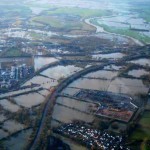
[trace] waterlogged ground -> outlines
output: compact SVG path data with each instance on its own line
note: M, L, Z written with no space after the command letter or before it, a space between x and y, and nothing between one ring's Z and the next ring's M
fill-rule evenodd
M11 134L21 130L25 128L26 127L22 124L20 124L20 123L13 120L7 120L9 121L5 121L2 127L5 131L6 130Z
M70 123L75 120L79 120L87 122L92 122L94 120L94 116L92 115L87 114L73 109L67 108L63 106L56 104L54 108L53 116L52 117L57 120L64 123Z
M45 97L37 93L29 93L31 94L21 95L23 96L14 97L14 99L17 104L26 108L30 108L34 106L36 106L44 102L45 98Z
M4 140L3 144L4 142L5 148L7 148L9 150L21 150L25 148L26 145L27 147L28 141L28 140L32 132L32 129L26 129L28 130L24 130L20 132L16 135L9 138L5 140Z
M108 71L100 70L102 71L98 71L91 73L90 73L84 76L84 77L77 80L71 83L68 87L82 88L87 89L92 89L96 90L109 91L117 93L123 93L128 94L134 96L138 94L146 94L148 91L148 86L144 84L142 80L138 79L133 79L117 77L118 74L117 71ZM70 89L71 90L71 94L75 94L77 90L78 89L74 89L70 88L68 93L66 89L63 92L67 94L70 93ZM92 79L88 78L86 77L92 77ZM96 79L99 77L101 79Z
M4 40L6 37L15 39L18 38L22 40L29 40L29 43L37 41L47 42L54 42L56 45L63 42L63 37L66 41L69 39L74 39L86 36L93 36L108 40L114 43L118 43L122 46L127 45L136 45L134 44L142 45L141 40L148 43L150 35L150 32L137 31L137 32L129 30L129 28L144 29L149 30L150 26L148 19L140 15L144 12L139 9L140 14L134 13L131 12L131 8L136 8L128 2L123 1L114 4L114 1L107 2L82 0L71 1L63 0L46 0L42 1L36 0L24 0L23 3L27 8L17 10L15 5L17 0L15 0L12 6L14 12L18 12L18 17L10 17L11 11L9 11L8 16L14 20L9 23L9 27L4 27L0 32L1 34L0 39L0 44L5 44ZM73 64L66 66L61 65L47 69L40 74L27 81L23 86L34 84L39 84L39 87L31 89L29 88L0 95L0 97L6 96L11 97L12 95L31 91L32 90L37 90L40 86L44 89L37 92L32 93L15 97L13 101L6 99L0 100L0 105L3 111L11 113L15 113L23 108L27 109L42 104L49 93L50 88L58 85L60 79L65 78L83 69ZM134 97L139 94L147 94L149 87L144 84L142 80L138 79L131 79L122 77L118 77L119 72L125 67L123 66L110 65L104 67L104 70L97 71L90 73L75 81L62 91L62 94L75 95L80 89L78 88L92 89L106 91L111 91L117 93L123 93L128 94ZM95 118L92 114L92 110L94 104L76 100L72 98L62 97L58 97L55 107L54 106L53 118L51 123L52 127L60 125L60 122L66 123L71 122L77 119L87 122L92 122ZM26 63L34 66L36 71L49 64L59 61L59 59L55 53L69 53L68 51L57 49L48 49L49 53L54 54L54 57L34 57L33 59L23 58L0 59L0 66L8 62L19 64ZM4 144L7 149L14 150L18 149L19 150L23 149L27 142L32 131L32 128L21 132L4 141ZM3 123L0 132L0 139L4 138L25 128L25 125L10 119L1 114L0 117L0 123ZM104 59L113 60L119 60L125 56L127 56L120 52L113 52L112 48L112 52L107 54L99 54L99 49L97 54L90 56L94 60ZM138 70L133 70L128 72L128 75L139 77L149 73L149 72L142 69ZM145 58L134 60L129 62L146 66L150 66L150 59ZM76 150L81 148L66 139L63 139L69 143L72 149ZM8 18L1 16L1 21L2 23ZM6 0L1 0L0 4L5 4ZM22 6L22 1L16 3ZM3 5L0 5L2 13ZM140 124L144 125L143 120ZM67 28L69 31L63 30ZM43 54L41 51L39 55ZM21 12L24 10L23 15ZM112 47L116 48L117 46Z
M0 65L5 66L6 64L6 67L8 63L10 63L20 65L25 64L29 66L33 66L35 70L36 71L49 64L59 61L57 58L53 57L46 57L34 56L36 57L25 58L27 57L17 58L19 57L14 58L16 57L12 58L1 58L0 61Z
M17 112L20 108L18 105L14 104L11 102L5 99L1 100L0 99L0 104L3 108L3 109L7 110L11 112Z
M125 56L124 54L120 53L111 53L107 54L98 54L92 55L92 58L95 59L105 59L103 58L110 59L119 59Z
M83 77L87 77L88 79L88 77L95 78L101 78L102 80L102 78L110 80L117 76L118 74L118 72L116 71L109 71L101 70L99 71L93 72L86 75Z
M0 116L0 122L4 122L2 121L6 120L6 118L2 113Z
M0 129L0 140L8 136L9 134L10 133L3 131L5 130Z
M130 75L134 77L141 77L145 75L149 75L150 73L147 71L143 69L140 69L136 70L132 70L128 72L128 75Z
M46 70L41 73L43 75L48 76L46 77L57 79L57 80L61 78L65 78L81 70L81 68L77 67L76 67L73 65L64 66L58 65L60 66L53 67Z
M122 69L124 67L122 66L110 65L107 66L106 67L105 65L104 70L111 70L118 71Z
M143 58L139 59L130 61L130 63L133 63L138 64L144 66L150 66L150 59Z
M34 60L34 67L36 71L47 65L51 63L57 62L58 60L58 59L51 57L35 57Z

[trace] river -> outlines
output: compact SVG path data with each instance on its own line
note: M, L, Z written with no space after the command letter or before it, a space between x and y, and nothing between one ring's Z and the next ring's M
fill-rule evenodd
M91 20L96 19L101 19L105 17L92 17L94 18L89 18L84 20L86 24L90 25L96 28L96 34L99 33L108 33L106 34L117 36L124 37L131 40L136 44L140 46L144 46L144 44L140 41L136 39L129 36L118 34L109 32L105 30L104 29L104 28L98 25L91 23ZM114 17L113 15L112 17Z

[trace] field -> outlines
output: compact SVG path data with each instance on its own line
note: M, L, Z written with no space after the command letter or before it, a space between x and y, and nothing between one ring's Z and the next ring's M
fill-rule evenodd
M150 140L150 123L149 125L150 121L150 112L145 112L141 119L140 119L139 123L139 127L137 127L137 128L133 133L131 136L131 139L134 140L142 140L146 138L146 139Z
M8 17L17 17L15 16L27 17L30 13L31 15L31 10L27 7L23 5L17 4L18 5L13 4L15 5L6 5L6 1L5 4L1 4L0 7L0 12L3 16Z
M142 42L146 43L150 43L150 37L143 35L136 31L134 31L127 29L121 29L113 27L114 28L105 25L101 25L104 29L104 30L109 32L123 35L127 36L132 37L141 41Z
M50 15L52 15L56 14L54 15L58 14L56 15L66 14L71 15L75 15L79 16L83 18L96 17L107 16L112 14L112 13L111 11L98 9L99 10L95 9L81 8L74 7L74 8L65 7L63 8L58 8L54 10L46 12Z
M62 8L57 8L48 10L44 12L45 13L38 16L34 17L30 20L30 24L41 25L48 25L52 27L53 28L61 29L66 31L71 30L79 30L83 31L84 30L91 31L95 31L95 28L83 22L83 19L90 17L98 16L98 17L110 15L113 13L111 11L103 10L85 9L77 8L73 8L66 7Z
M150 16L149 18L150 14L150 8L149 10L150 5L148 1L147 2L143 2L142 4L142 0L139 6L138 4L140 3L135 3L134 8L132 11L136 12L140 15L138 16L143 18L148 22L150 22Z
M30 55L23 52L19 50L21 49L15 48L10 48L9 50L5 51L4 50L1 54L0 52L0 57L18 57L21 56L19 57L24 56L28 56Z

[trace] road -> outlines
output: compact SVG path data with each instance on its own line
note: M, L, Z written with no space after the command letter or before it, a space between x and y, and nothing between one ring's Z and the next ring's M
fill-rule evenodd
M47 103L46 103L43 111L42 116L39 127L37 131L36 135L34 139L31 148L30 146L30 150L32 150L36 149L36 146L40 138L40 136L43 130L45 124L46 116L48 115L48 111L49 109L53 109L54 104L55 104L56 97L56 93L54 90L51 94L51 95L48 100Z
M30 148L28 149L31 150L35 150L36 148L36 146L40 138L40 136L44 128L45 123L46 119L47 116L49 115L50 118L50 115L52 115L53 111L52 111L56 101L56 97L58 94L59 93L72 82L77 79L81 77L81 76L93 71L95 71L101 69L106 65L109 65L109 63L105 64L96 66L92 66L78 72L69 77L64 80L58 85L57 89L53 91L48 99L47 103L45 105L42 115L39 127L32 143ZM49 110L51 110L51 114L49 114Z

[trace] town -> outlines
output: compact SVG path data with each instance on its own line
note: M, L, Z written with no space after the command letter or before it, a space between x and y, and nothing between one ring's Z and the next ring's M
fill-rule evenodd
M49 150L53 149L72 150L137 150L149 150L150 144L150 66L150 2L147 0L128 0L124 1L118 0L115 1L111 0L96 0L92 1L88 0L66 1L68 0L46 0L42 1L36 0L0 0L0 11L1 15L0 22L0 150Z
M54 129L54 132L61 134L65 136L69 136L70 138L74 139L82 144L86 145L87 148L94 149L94 150L99 149L110 150L115 150L116 148L122 150L130 150L124 144L125 137L123 137L119 135L118 136L104 131L104 132L99 131L99 130L88 127L89 126L83 123L77 122L75 123L65 124L61 126L58 128Z
M4 90L8 91L7 90L15 89L19 84L19 82L20 84L22 80L26 79L32 75L34 74L34 70L33 66L28 66L25 64L21 64L23 65L14 65L10 67L12 68L1 68L0 71L0 89L1 93L5 91Z

